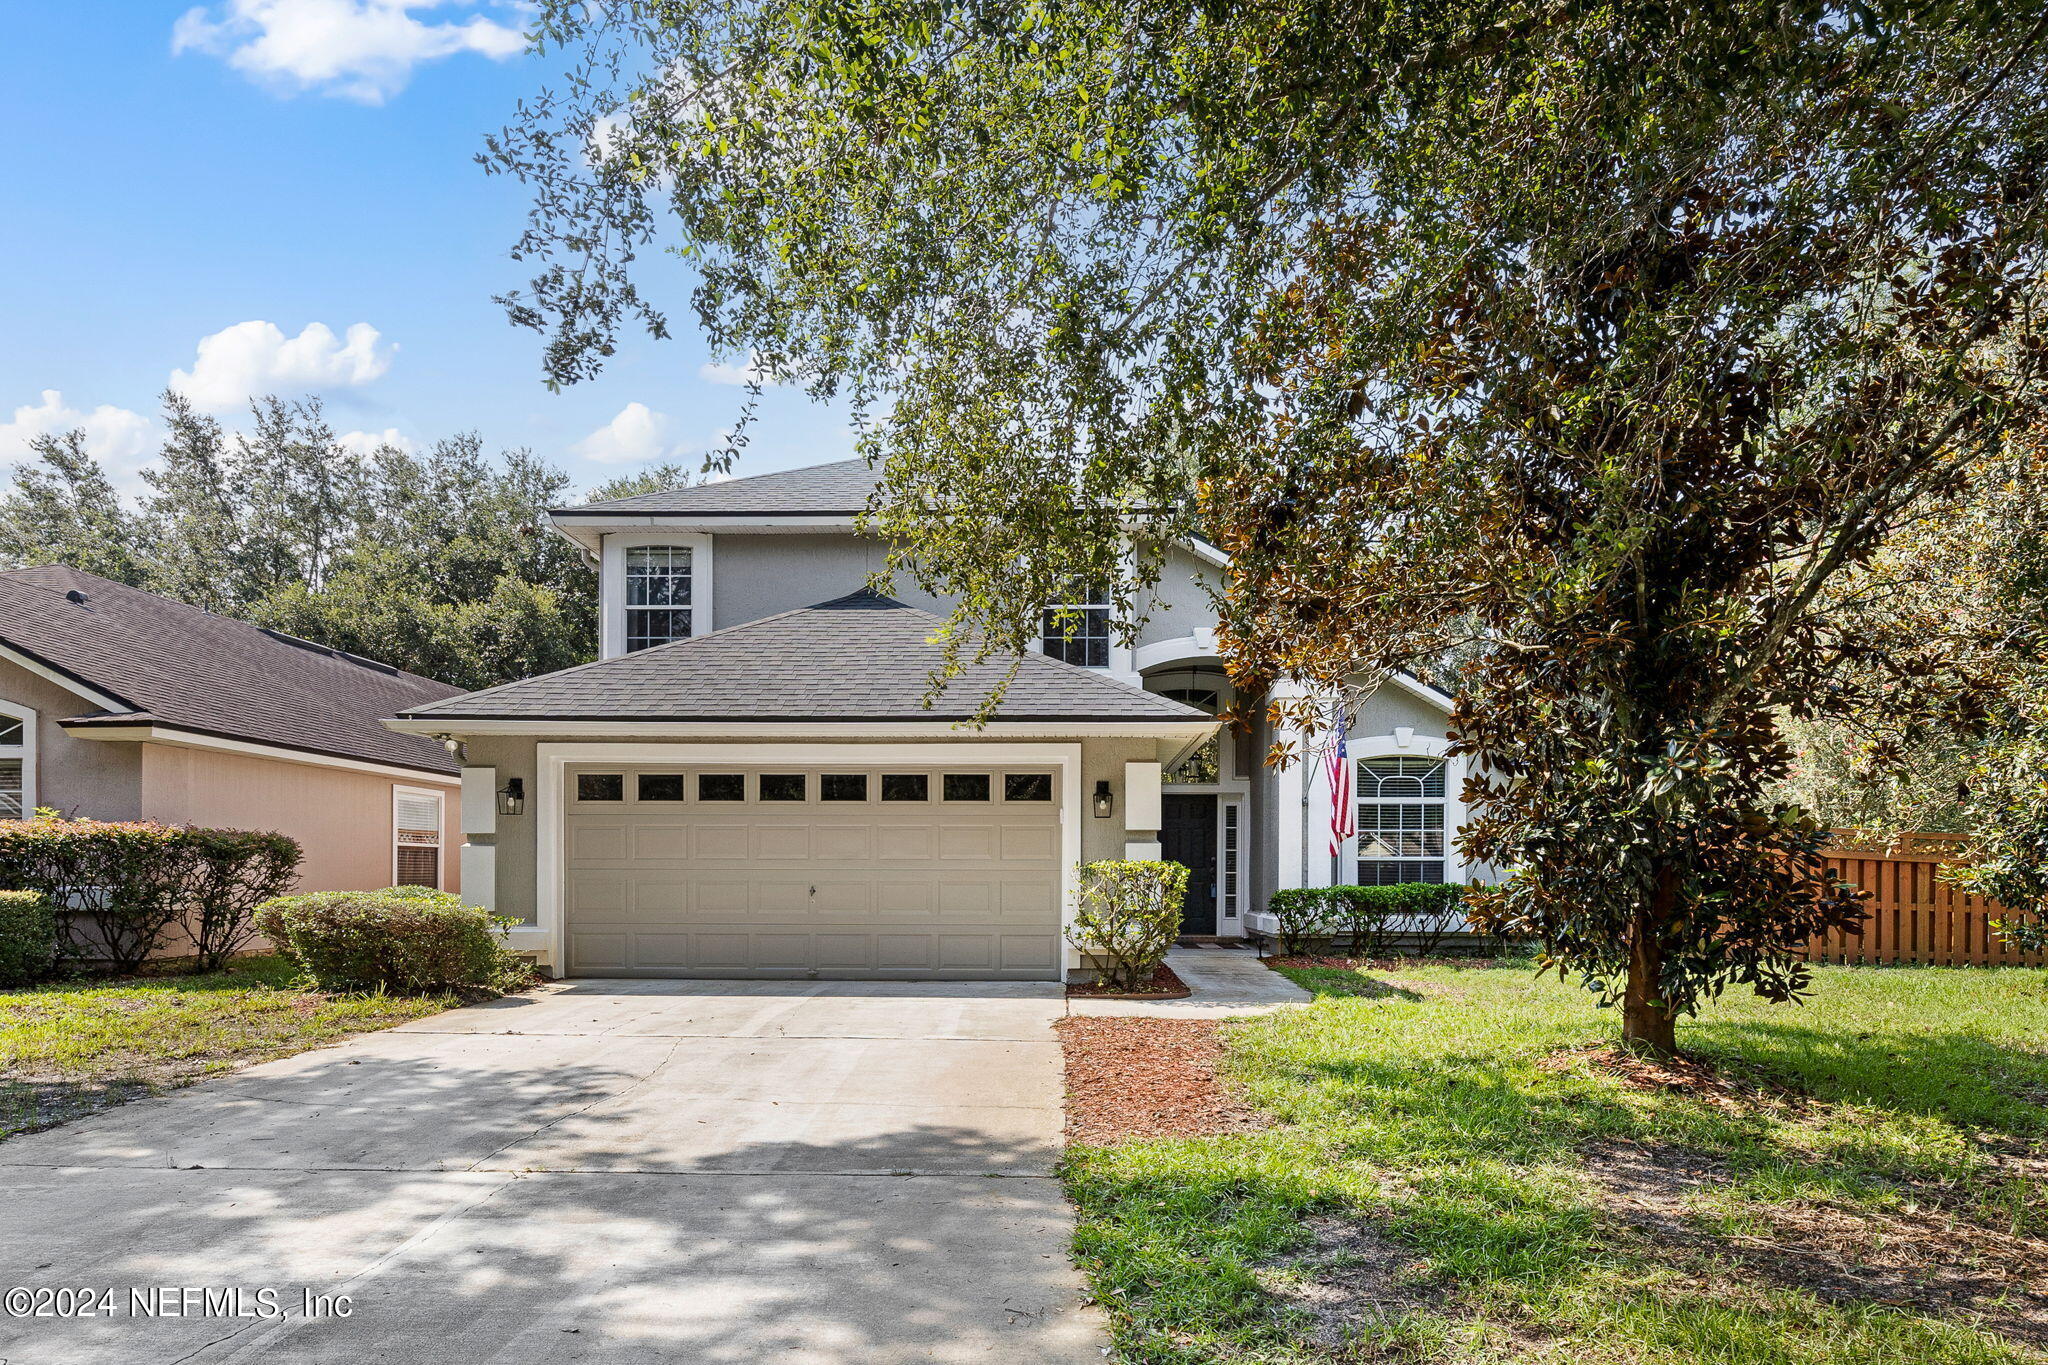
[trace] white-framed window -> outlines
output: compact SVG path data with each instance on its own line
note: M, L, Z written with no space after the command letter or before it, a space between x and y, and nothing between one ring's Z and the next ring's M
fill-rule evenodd
M1076 581L1068 584L1066 600L1047 605L1042 614L1041 649L1046 656L1068 663L1091 668L1108 668L1111 663L1110 601L1107 586Z
M24 819L32 816L36 806L35 779L35 745L36 711L10 702L0 701L0 819Z
M399 786L393 788L393 886L415 885L440 889L443 884L443 816L444 794L439 791Z
M1366 758L1357 761L1357 885L1381 885L1416 882L1439 883L1447 881L1448 816L1446 790L1446 761L1438 757L1404 755Z
M693 634L693 549L685 545L640 545L626 548L624 556L625 588L625 651L632 652L688 638Z

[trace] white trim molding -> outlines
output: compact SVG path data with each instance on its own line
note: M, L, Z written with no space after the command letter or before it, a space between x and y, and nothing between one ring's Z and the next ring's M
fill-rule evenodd
M780 746L767 756L759 744L616 742L612 743L542 743L535 746L534 791L529 794L535 813L534 932L514 932L514 944L542 942L558 975L567 970L565 889L566 793L567 769L573 764L608 763L760 764L763 760L812 765L880 765L931 762L932 748L921 745L817 743ZM1080 955L1065 938L1073 918L1082 845L1082 821L1086 816L1082 786L1082 753L1080 744L989 744L949 744L944 751L945 763L1055 766L1060 770L1061 812L1061 903L1062 977L1081 964Z
M175 747L194 748L364 773L422 783L437 783L453 788L460 784L457 774L440 774L422 770L215 736L154 723L66 725L63 731L72 738L106 741L149 742Z
M675 530L605 533L600 554L600 659L610 659L626 653L625 550L668 545L691 551L690 576L691 639L707 634L714 630L713 537L705 534Z
M1215 663L1221 660L1215 627L1196 628L1190 635L1139 645L1134 652L1134 667L1142 673L1177 664Z
M0 715L16 720L21 724L22 737L19 745L0 745L0 758L18 758L21 766L20 818L32 819L37 808L37 744L38 712L33 708L6 700L0 700ZM1 811L0 818L8 818Z

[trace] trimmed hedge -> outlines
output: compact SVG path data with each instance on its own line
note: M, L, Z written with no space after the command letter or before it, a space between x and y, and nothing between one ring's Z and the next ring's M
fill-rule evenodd
M173 926L182 925L197 949L196 971L213 970L247 943L252 934L253 906L289 889L302 855L298 843L277 833L170 826L155 822L111 822L41 818L23 821L0 821L0 887L39 892L57 912L60 951L66 956L107 961L116 971L134 971L160 949Z
M465 906L457 895L412 886L372 891L316 892L271 900L258 908L255 922L263 934L298 963L321 989L337 991L387 990L412 994L455 986L499 987L524 972L519 960L505 945L504 924L479 907Z
M58 956L58 936L56 920L45 897L38 891L0 891L0 987L30 984L45 979L53 972Z
M1282 890L1273 894L1268 909L1279 922L1279 945L1283 956L1304 953L1316 940L1346 938L1356 957L1390 956L1397 941L1425 956L1435 952L1447 936L1465 928L1464 887L1456 884L1403 883L1377 886L1353 885Z
M1081 865L1074 922L1067 934L1072 945L1100 959L1102 984L1115 991L1134 992L1148 986L1179 933L1189 868L1175 862L1143 860L1102 860Z

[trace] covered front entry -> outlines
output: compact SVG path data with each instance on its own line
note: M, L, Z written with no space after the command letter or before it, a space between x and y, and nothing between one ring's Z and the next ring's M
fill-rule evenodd
M861 765L803 763L794 757L771 764L697 761L573 764L563 774L565 955L570 976L1055 980L1061 976L1064 784L1060 765L907 762Z

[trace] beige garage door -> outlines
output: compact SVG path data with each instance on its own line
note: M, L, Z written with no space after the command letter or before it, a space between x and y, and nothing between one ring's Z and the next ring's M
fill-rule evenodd
M1057 979L1060 973L1060 808L1056 768L721 768L677 766L573 767L567 775L566 924L568 971L576 975L836 978Z

